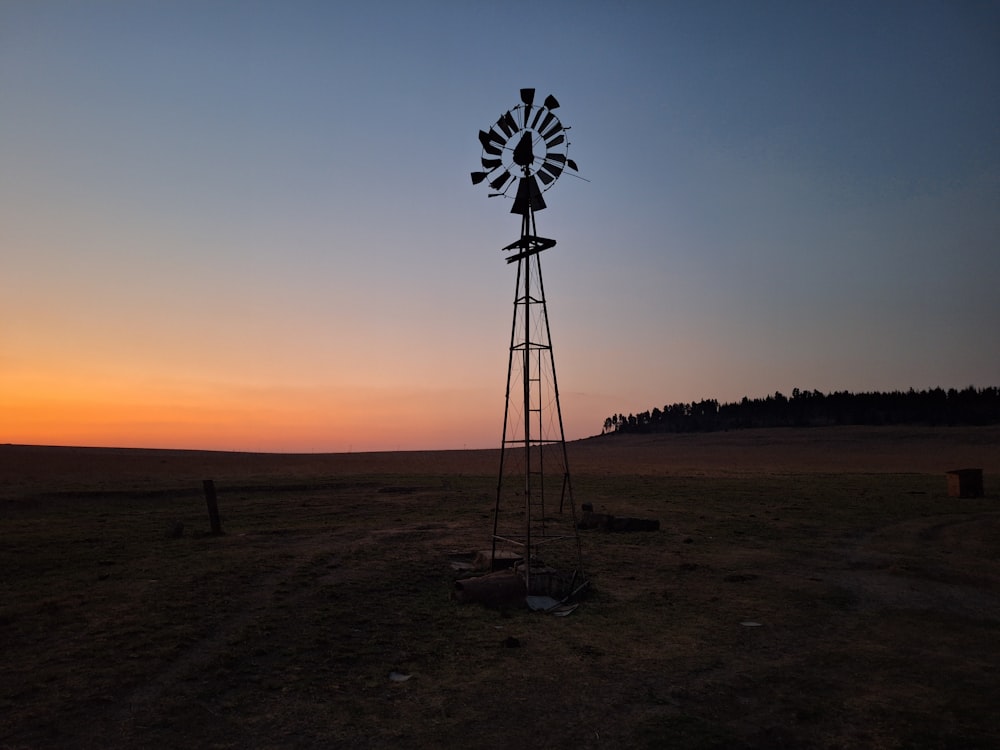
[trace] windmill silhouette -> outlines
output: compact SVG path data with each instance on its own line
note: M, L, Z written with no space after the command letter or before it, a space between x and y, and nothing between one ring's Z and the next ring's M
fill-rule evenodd
M586 585L578 530L540 258L542 252L555 246L557 242L537 235L535 214L546 207L543 195L567 168L577 172L576 162L568 158L567 130L554 111L560 105L553 95L547 96L542 105L534 104L534 88L520 89L521 103L501 115L493 126L479 133L482 170L471 173L473 184L487 183L492 189L491 197L514 195L511 212L521 216L520 238L504 247L507 264L516 264L514 307L510 341L501 456L494 513L490 563L492 571L512 564L523 577L528 595L567 599Z

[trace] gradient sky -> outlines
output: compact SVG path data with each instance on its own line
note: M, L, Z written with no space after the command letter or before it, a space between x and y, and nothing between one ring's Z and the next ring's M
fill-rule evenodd
M584 181L565 176L547 193L537 232L559 242L542 257L567 438L597 434L608 415L712 397L725 401L799 388L856 391L1000 384L1000 5L994 2L270 2L2 0L0 4L0 442L282 451L329 451L499 447L515 275L499 249L518 237L520 219L468 177L479 165L478 131L518 102L521 86L557 95Z

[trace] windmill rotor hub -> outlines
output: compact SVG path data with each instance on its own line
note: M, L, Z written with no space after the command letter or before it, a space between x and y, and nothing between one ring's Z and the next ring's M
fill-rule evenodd
M524 131L517 145L514 149L513 156L514 163L522 167L530 168L534 161L532 142L535 134L531 131Z

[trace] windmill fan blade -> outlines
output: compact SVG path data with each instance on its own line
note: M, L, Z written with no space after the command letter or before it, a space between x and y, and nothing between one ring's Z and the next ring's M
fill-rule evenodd
M503 114L497 121L497 125L504 133L508 139L516 132L518 128L514 119L509 111Z
M534 117L531 123L530 128L534 130L537 130L536 126L539 120L546 111L544 108L539 108Z
M556 153L547 154L545 158L546 161L550 161L557 162L561 164L566 164L567 158L564 154Z
M563 170L562 166L547 164L543 164L538 173L543 182L547 182L545 179L545 175L549 175L550 180L558 178L561 174Z
M487 176L487 173L483 172L472 172L471 175L472 183L477 184L481 183Z
M479 130L479 139L482 145L484 152L493 156L500 156L502 153L502 147L505 141L499 139L499 137L492 129L489 133Z
M549 148L559 145L565 141L565 136L561 133L550 141L546 141L546 146Z
M555 179L552 175L548 174L544 169L540 169L537 173L537 175L544 185L548 185Z
M560 105L557 99L553 95L548 95L544 101L544 105L547 109L553 110L559 107Z
M505 170L500 176L493 180L489 183L491 187L495 190L501 190L504 186L511 178L509 171Z
M551 124L554 121L558 122L555 116L551 112L546 112L544 118L540 124L536 129L539 133L543 133ZM540 110L540 114L543 110Z
M576 171L579 171L577 165L574 160L570 159L568 159L566 163L568 167Z
M502 165L502 159L488 159L484 157L481 160L483 169L490 171Z
M561 130L562 130L562 125L558 120L554 118L555 122L549 127L547 131L542 132L542 137L547 140Z
M500 147L502 147L506 144L507 138L502 135L492 128L491 128L488 134L491 142Z
M534 94L534 88L522 88L520 91L522 101L524 105L521 115L522 128L528 128L528 123L531 113Z

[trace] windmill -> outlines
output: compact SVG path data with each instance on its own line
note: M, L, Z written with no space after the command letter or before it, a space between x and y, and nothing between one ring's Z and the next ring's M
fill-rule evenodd
M535 104L535 89L520 89L521 103L501 115L493 126L479 132L482 171L471 172L473 184L486 183L492 190L489 197L514 197L511 212L521 216L520 239L504 247L507 264L516 264L514 308L509 351L504 423L490 557L491 571L513 563L524 579L527 595L531 597L566 599L585 586L580 545L540 259L542 252L555 246L557 242L537 235L535 214L546 207L543 195L567 169L577 171L576 163L568 157L567 129L555 113L560 103L549 94L541 105Z

